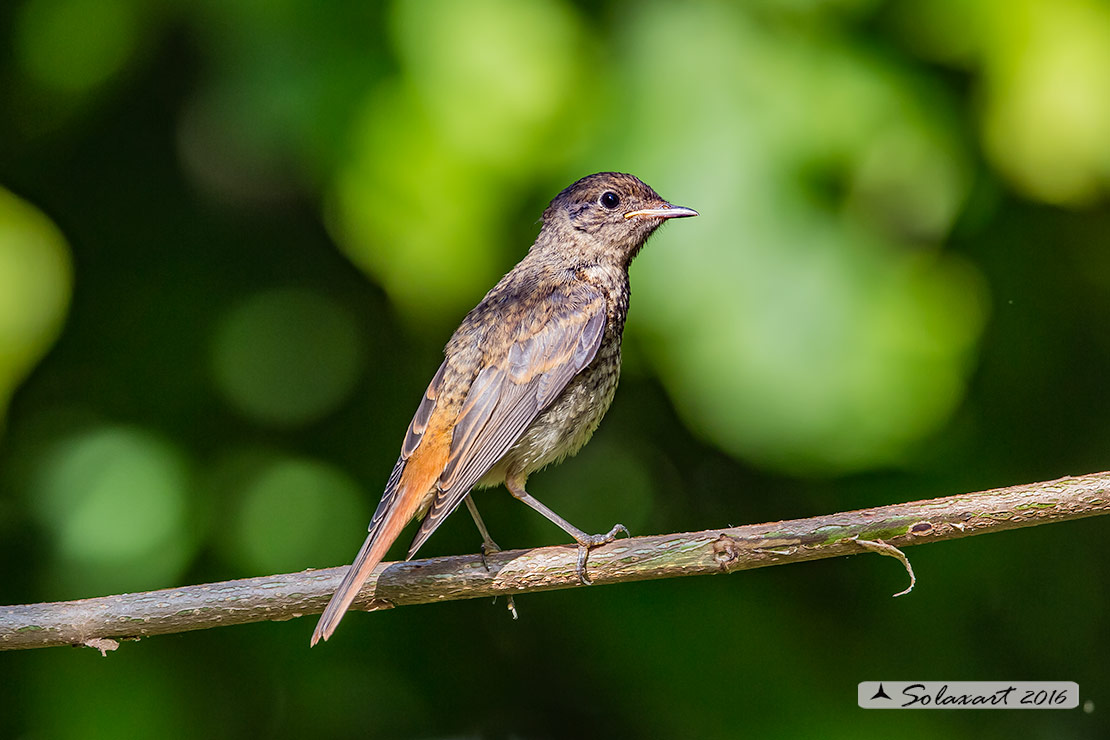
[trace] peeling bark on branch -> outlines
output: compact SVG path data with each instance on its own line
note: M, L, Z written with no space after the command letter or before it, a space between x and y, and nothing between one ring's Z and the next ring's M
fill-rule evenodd
M590 552L589 571L595 585L734 571L866 552L856 539L879 540L896 548L1110 513L1110 471L1000 489L795 520L696 532L622 539ZM155 591L62 602L0 607L0 650L67 645L90 645L107 652L116 640L262 621L281 621L321 612L347 568L340 567ZM381 564L373 573L352 608L369 611L403 605L580 587L576 571L576 548L572 545L499 552L483 560L475 555Z

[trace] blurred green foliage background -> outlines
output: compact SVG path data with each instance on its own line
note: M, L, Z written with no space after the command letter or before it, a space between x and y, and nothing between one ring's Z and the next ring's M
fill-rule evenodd
M597 437L576 460L535 477L530 489L576 525L600 532L619 520L641 535L805 516L1110 468L1110 209L1110 6L1100 0L608 2L478 0L411 2L16 0L0 5L0 236L0 604L69 599L347 563L357 548L408 421L454 325L531 244L545 203L573 179L598 170L631 171L702 217L663 229L636 262L623 385ZM0 736L31 738L334 736L413 737L854 737L1107 737L1107 525L1091 520L914 549L918 589L893 601L905 578L894 562L871 556L732 575L524 596L515 622L500 603L456 603L349 617L331 644L307 650L313 618L128 642L107 660L87 648L2 654ZM857 681L877 679L1078 680L1087 708L1063 712L865 712L854 707ZM496 539L506 548L563 542L563 534L498 490L478 497ZM464 515L440 530L421 554L474 552L478 538Z

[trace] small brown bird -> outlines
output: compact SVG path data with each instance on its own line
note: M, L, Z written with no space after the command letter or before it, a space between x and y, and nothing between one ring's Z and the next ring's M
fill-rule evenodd
M497 551L469 495L473 488L504 484L508 491L567 532L579 544L578 575L588 585L585 567L589 549L610 542L626 528L618 524L604 535L589 535L567 522L524 490L529 474L576 453L590 438L610 404L617 385L621 362L621 339L629 305L629 265L649 237L666 219L699 215L694 210L671 205L635 176L617 173L599 173L585 177L561 192L544 212L542 230L526 256L468 314L445 347L445 360L432 380L407 431L398 460L371 521L368 537L316 626L311 643L329 639L366 580L404 528L413 518L424 517L407 553L410 559L441 523L464 499L483 537L483 551Z

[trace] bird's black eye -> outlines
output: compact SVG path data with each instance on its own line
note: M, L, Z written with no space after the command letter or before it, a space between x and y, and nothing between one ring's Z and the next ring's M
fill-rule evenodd
M620 203L620 199L618 195L611 191L607 191L601 195L599 202L604 208L611 210L616 208Z

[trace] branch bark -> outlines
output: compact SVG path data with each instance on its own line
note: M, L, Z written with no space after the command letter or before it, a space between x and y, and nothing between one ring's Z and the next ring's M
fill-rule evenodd
M867 552L857 538L902 547L1110 513L1110 471L1094 474L803 519L704 531L622 539L590 552L589 571L595 585L735 571ZM347 570L341 567L65 602L0 607L0 650L83 644L105 652L116 648L118 640L262 621L282 621L320 612ZM473 555L379 564L352 608L372 611L396 606L579 587L573 545L497 552L486 559Z

